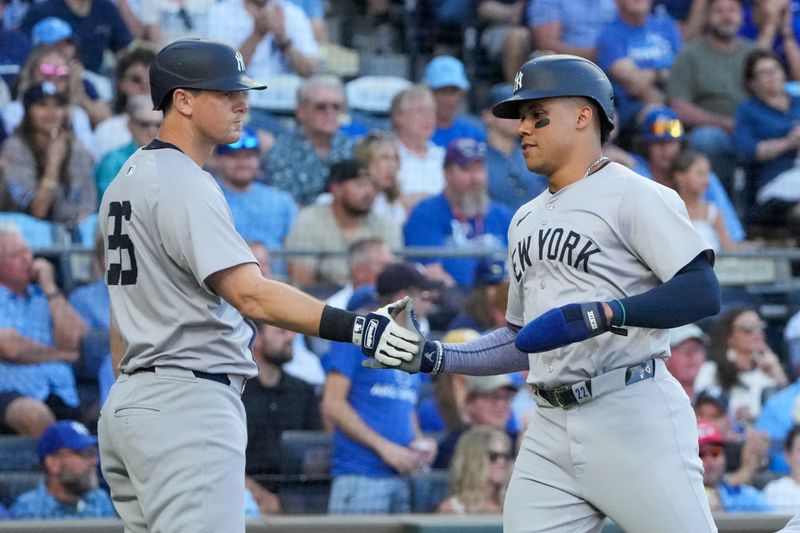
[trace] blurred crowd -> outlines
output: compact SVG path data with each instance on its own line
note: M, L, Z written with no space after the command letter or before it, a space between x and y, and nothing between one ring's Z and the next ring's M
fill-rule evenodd
M109 318L102 241L93 237L99 200L129 155L156 138L163 117L150 100L149 66L161 46L178 38L197 36L225 40L240 49L250 75L270 87L250 100L249 118L238 143L219 146L209 167L230 207L236 227L252 248L265 276L285 280L345 309L366 311L406 295L413 297L424 333L458 343L504 324L509 274L505 262L508 226L514 211L545 189L546 178L527 171L513 121L492 116L491 106L512 95L517 69L530 56L564 52L592 59L609 75L615 91L616 127L603 153L679 194L695 227L717 252L795 245L800 237L800 0L419 0L411 13L397 0L0 0L0 432L37 438L43 483L9 503L10 516L23 518L115 516L97 473L95 427L99 407L114 379L106 342ZM449 471L448 490L432 509L445 513L500 513L518 441L535 406L523 375L483 377L414 375L362 369L358 350L262 326L252 352L261 370L242 396L248 414L248 516L281 513L281 434L292 429L331 434L330 463L317 466L332 479L327 510L332 513L409 512L412 494L409 479L433 471ZM705 484L714 510L800 512L800 315L778 325L765 323L757 305L742 307L723 301L723 313L713 321L672 330L670 368L695 407ZM92 249L90 284L67 284L59 263L40 256L42 223L56 235L48 244ZM100 336L100 356L88 362L88 340Z

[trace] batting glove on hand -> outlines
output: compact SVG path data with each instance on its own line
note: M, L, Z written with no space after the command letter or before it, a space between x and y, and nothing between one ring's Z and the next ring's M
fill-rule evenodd
M409 301L405 309L406 313L405 323L411 325L420 338L418 345L419 351L413 356L411 360L403 361L399 365L393 366L384 364L378 359L369 359L362 361L362 366L375 369L396 369L404 371L410 374L414 374L420 372L436 374L441 368L443 360L443 347L441 343L437 341L426 341L423 336L414 310L413 301Z
M357 317L353 331L352 342L361 347L364 354L389 367L397 367L403 362L411 361L415 355L419 353L421 343L423 339L419 332L407 329L394 320L410 303L410 299L406 297L366 315Z
M613 326L607 321L601 301L582 304L572 304L549 310L523 327L516 336L515 345L521 351L528 353L544 352L576 342L582 341L601 334L607 331L626 336L627 330Z

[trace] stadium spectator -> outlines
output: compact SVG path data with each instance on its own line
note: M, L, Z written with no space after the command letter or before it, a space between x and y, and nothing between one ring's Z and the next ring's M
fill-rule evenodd
M28 36L14 28L7 25L4 16L5 4L9 3L8 0L2 0L0 3L0 81L4 82L7 88L12 87L16 78L25 62L26 58L30 51L31 45ZM0 97L0 104L4 103Z
M432 90L435 102L436 116L436 128L431 141L444 149L454 138L467 137L486 142L486 133L477 118L464 112L466 97L471 87L466 75L464 64L460 60L452 56L445 55L435 57L426 65L423 82Z
M375 286L379 273L388 265L396 260L391 248L382 240L378 238L365 238L354 242L347 248L347 261L349 272L349 278L347 284L340 290L326 300L326 304L345 309L354 290L367 285Z
M740 442L745 438L747 430L743 424L728 415L728 395L720 386L713 386L700 391L696 392L692 402L696 417L700 419L709 421L715 424L723 435L723 439L727 442Z
M406 209L409 212L419 200L428 196L440 193L444 186L444 177L442 167L445 149L434 144L432 138L435 131L436 105L432 90L424 85L413 85L396 94L392 100L390 115L394 131L398 139L398 150L400 158L400 166L398 178Z
M94 175L97 188L97 197L101 198L106 189L130 156L139 148L148 144L157 136L162 123L163 117L162 111L156 111L152 109L152 102L149 96L140 95L129 99L127 111L128 118L125 123L131 139L129 143L118 148L113 149L106 153L94 168Z
M576 55L595 61L597 53L596 46L597 40L604 26L613 21L616 16L616 0L537 0L528 3L527 16L533 36L533 44L537 50Z
M800 29L800 2L796 0L759 0L745 2L744 9L744 24L740 31L742 36L756 41L762 49L773 50L788 71L792 80L800 80L800 48L797 41L797 36Z
M355 141L339 130L340 119L345 107L344 87L336 76L318 75L307 79L298 90L295 114L297 128L288 133L277 136L274 144L262 161L262 169L267 183L290 193L297 203L304 206L313 203L325 189L325 180L332 163L352 157Z
M640 122L648 106L665 104L665 88L671 66L682 45L682 39L676 22L666 15L651 13L652 0L617 0L617 17L602 30L597 42L597 63L610 77L614 90L616 110L619 114L618 126L624 133Z
M361 239L372 237L381 239L392 249L399 249L402 245L401 229L398 223L390 218L376 215L371 211L375 195L374 183L365 166L356 160L346 159L332 164L327 181L333 200L332 204L314 204L301 209L286 239L286 249L298 251L315 251L317 255L292 257L288 264L289 277L293 283L302 286L317 284L332 284L342 287L347 283L349 275L346 259L343 254L351 243Z
M99 160L112 149L124 146L131 142L131 132L127 126L128 116L129 100L137 96L150 97L149 68L155 57L155 52L151 46L139 41L135 41L118 53L115 75L114 99L112 106L112 116L97 125L95 129L95 147L93 151Z
M486 425L506 432L512 442L516 442L518 431L516 423L511 423L512 418L511 403L518 388L509 375L496 375L494 376L467 376L465 384L466 393L463 406L463 417L466 423L460 427L448 432L439 443L439 450L432 468L449 468L455 449L460 438L471 426Z
M492 304L495 293L504 281L508 281L508 274L505 259L495 260L484 258L477 263L473 283L464 301L463 308L447 325L447 330L467 328L481 332L490 331L505 324L505 316L501 325L497 323L498 317L492 313Z
M259 482L259 476L280 474L282 470L280 438L284 430L321 430L319 401L311 385L282 371L283 365L291 361L293 353L292 346L296 333L261 323L253 348L254 359L259 367L259 374L248 384L241 398L247 415L248 441L246 453L246 472L251 478L249 485L263 510L271 510L273 515L280 508L276 493L279 486L263 481Z
M0 113L7 132L12 134L21 122L25 111L22 98L26 91L32 86L47 81L55 85L59 92L69 95L69 122L75 135L87 150L91 150L94 142L94 136L89 116L72 93L72 88L77 84L73 81L78 73L70 68L64 55L58 48L51 46L40 46L31 51L22 70L19 75L16 86L16 99L0 107Z
M711 165L707 157L701 152L692 150L684 150L675 157L672 164L672 180L676 187L678 193L685 205L690 219L694 227L706 240L715 252L735 250L736 245L730 238L727 231L725 221L717 205L704 199L708 191Z
M420 374L409 375L394 369L375 371L361 366L363 355L338 342L325 357L325 366L328 374L322 398L322 412L334 428L332 462L333 479L327 512L334 514L367 513L402 513L411 511L411 494L406 475L416 473L429 464L436 452L436 442L420 433L415 411L420 385ZM414 295L422 289L409 284L410 280L401 277L389 280L382 274L385 286L391 285L392 292L384 293L366 305L352 301L348 307L351 311L372 309L408 295L419 301ZM363 305L359 309L353 305Z
M231 211L236 229L247 240L259 241L269 249L278 249L282 247L297 214L297 208L291 196L286 192L256 181L259 173L260 142L256 132L248 127L244 127L238 141L232 144L218 146L215 159L218 181ZM273 272L279 275L285 275L284 262L275 260L271 265Z
M97 439L79 422L64 420L50 425L40 437L37 444L40 461L46 478L35 488L19 496L10 508L13 518L23 520L48 520L114 518L118 517L107 492L99 488Z
M422 201L412 210L404 228L405 242L407 246L445 247L456 250L472 250L478 254L506 249L507 243L507 233L512 214L507 208L490 200L488 195L486 163L486 145L472 139L460 138L451 142L447 149L444 164L445 187L442 193ZM475 270L479 260L475 258L424 258L420 262L437 264L454 279L459 286L467 288L473 284Z
M682 48L676 57L670 72L667 93L671 106L689 131L688 136L691 146L707 155L715 172L729 190L733 190L733 177L736 161L731 136L736 108L747 96L743 82L743 76L746 57L756 46L753 42L739 37L737 33L742 24L743 14L742 0L709 0L704 33Z
M70 363L77 360L80 338L86 330L86 325L64 297L56 283L54 267L48 260L40 258L34 259L30 247L14 225L0 225L0 409L4 430L37 437L56 419L74 418L79 402L74 375Z
M373 130L359 141L354 150L354 158L365 164L374 181L377 193L373 206L373 212L380 215L387 215L401 224L405 222L407 215L400 194L400 189L397 176L400 165L400 161L395 137L391 133L379 130Z
M309 19L316 39L318 43L324 43L328 41L328 30L325 18L325 7L322 0L288 0L292 3L300 7Z
M767 512L771 510L758 489L746 484L733 484L726 475L725 443L719 429L710 421L698 420L699 452L703 470L703 479L712 512Z
M504 82L512 82L518 70L532 50L531 35L525 23L527 0L478 0L477 5L478 20L486 26L481 33L481 45L487 52L490 61L501 63Z
M786 437L783 453L790 469L789 474L778 479L771 480L764 488L763 493L764 497L773 512L781 514L794 514L800 512L800 437L800 426L794 425Z
M706 361L706 351L709 340L707 335L694 323L670 329L670 347L671 355L666 361L666 366L669 371L681 385L691 401L695 396L694 382L701 365Z
M54 222L76 224L97 210L97 192L92 173L92 157L69 130L67 96L51 82L45 81L28 88L23 95L24 115L18 130L5 141L0 151L0 163L5 169L5 185L10 205L0 206L0 210L25 212L37 218Z
M636 157L637 164L632 168L638 173L670 188L676 187L672 177L672 164L682 148L685 133L682 123L673 110L667 107L657 107L647 113L640 130L640 150L643 157ZM709 184L705 199L718 207L725 222L727 231L734 242L738 242L745 238L745 232L734 206L724 187L716 175L712 173L709 177Z
M764 405L756 421L755 428L766 433L773 442L784 442L792 428L796 425L800 425L800 377L795 382L772 395ZM769 470L774 473L785 474L790 473L790 467L781 447L773 447L770 452L769 463Z
M762 404L762 393L766 390L787 385L788 381L779 359L766 342L764 332L765 325L756 310L746 307L734 307L720 316L714 324L710 332L709 360L701 367L695 382L695 390L702 390L715 385L720 386L729 396L729 411L734 418L743 423L752 423L758 415Z
M702 30L706 15L708 0L653 0L653 11L665 13L677 21L680 27L684 42L687 42L695 38Z
M67 22L74 32L82 65L90 71L102 74L103 58L105 51L117 52L127 46L132 41L132 35L124 22L116 5L108 0L47 0L32 5L19 28L29 36L36 22L48 17L57 17Z
M548 185L545 177L531 172L527 169L520 145L520 139L516 129L519 121L512 119L504 119L495 117L490 110L494 105L512 96L513 92L512 84L497 84L492 87L481 112L481 117L487 131L487 144L486 165L488 176L488 191L490 199L503 205L514 212L522 205L539 195Z
M78 49L72 29L66 21L55 17L48 17L36 23L32 29L32 43L33 47L44 46L54 46L60 50L66 59L71 72L70 81L70 92L74 100L87 112L93 127L110 116L111 112L108 101L110 94L101 97L97 88L98 84L107 84L107 80L98 74L86 70L77 55Z
M505 432L488 426L474 426L465 432L459 440L449 470L449 489L447 498L439 504L436 512L446 514L485 514L502 513L505 494L511 476L514 454L511 441Z
M310 20L303 10L291 1L277 0L223 0L212 4L209 10L209 36L233 44L240 50L250 75L256 79L268 79L278 74L292 73L305 77L310 76L316 68L319 54L318 45Z
M800 235L800 185L800 175L796 163L798 149L800 145L800 97L789 94L785 88L786 75L782 65L772 52L758 49L753 51L747 58L744 75L746 87L751 96L737 108L735 123L734 146L741 161L749 167L748 185L754 196L752 205L748 206L748 219L753 223L779 227L788 225L795 235Z

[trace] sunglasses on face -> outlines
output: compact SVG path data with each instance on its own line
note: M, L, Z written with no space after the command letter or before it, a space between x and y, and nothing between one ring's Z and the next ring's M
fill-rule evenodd
M510 453L506 452L489 451L488 454L490 462L495 462L500 459L507 461L513 460L513 456Z
M707 458L705 457L718 458L724 454L724 447L719 445L713 445L711 446L705 446L700 450L699 454L700 458Z
M57 65L46 63L44 63L39 66L39 71L43 76L52 77L64 77L68 75L70 70L68 66L64 65Z
M678 139L682 137L683 133L683 127L681 121L677 119L656 119L650 127L650 132L653 136L661 138L667 138Z
M310 105L315 111L320 112L331 110L338 112L342 111L343 107L343 104L338 102L317 102Z

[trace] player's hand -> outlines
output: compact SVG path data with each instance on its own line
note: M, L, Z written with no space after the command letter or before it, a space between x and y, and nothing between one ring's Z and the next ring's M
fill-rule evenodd
M414 374L419 372L430 373L438 372L442 365L443 347L441 343L437 341L426 341L423 336L417 319L413 305L413 301L409 301L405 309L406 313L405 324L410 325L419 336L420 340L418 344L419 350L410 360L400 362L398 365L391 365L383 364L378 358L374 359L369 359L362 361L362 366L375 369L396 369L401 370L410 374Z
M354 326L352 343L361 347L364 354L389 367L398 367L401 363L412 361L413 357L419 353L423 338L417 330L406 329L395 320L411 303L410 298L406 297L366 315L358 317Z
M612 326L607 318L601 301L581 304L571 304L550 310L525 325L516 336L515 345L521 351L529 353L544 352L576 342L582 341L601 334L607 331L622 335L628 335L626 330Z

